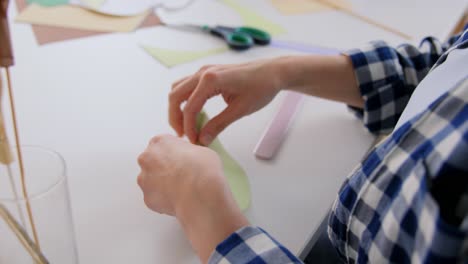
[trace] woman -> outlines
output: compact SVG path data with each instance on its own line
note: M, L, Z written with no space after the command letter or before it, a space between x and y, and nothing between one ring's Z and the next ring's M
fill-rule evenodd
M462 34L443 44L432 38L423 39L419 48L409 45L392 48L382 41L373 42L361 49L352 50L337 56L315 56L287 57L236 65L205 66L198 72L175 83L169 97L169 122L179 136L186 135L192 143L199 142L207 146L219 133L233 122L260 109L271 101L282 88L346 103L362 118L365 125L372 133L391 133L381 144L377 146L343 184L330 214L328 232L331 241L344 262L461 263L468 260L468 26ZM207 148L195 145L173 136L156 136L138 159L142 171L137 180L143 191L146 205L156 212L175 216L181 224L193 247L203 263L300 263L298 259L263 230L250 225L235 203L224 178L220 161L216 154ZM207 123L198 134L195 127L196 117L207 100L215 95L222 95L227 104L227 108Z

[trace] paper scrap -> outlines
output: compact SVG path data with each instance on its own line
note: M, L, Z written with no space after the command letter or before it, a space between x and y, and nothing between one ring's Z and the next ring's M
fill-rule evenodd
M228 47L224 47L206 50L199 51L181 50L176 50L143 46L143 49L150 54L150 55L163 64L168 67L172 67L178 65L190 62L195 60L213 55L222 53L228 50Z
M243 168L232 157L225 149L217 137L209 146L209 148L215 151L219 156L221 160L223 166L224 174L226 178L230 188L235 200L242 211L246 210L249 207L251 198L250 186L248 180L248 178ZM197 129L200 130L209 120L209 118L203 110L198 116L197 121Z
M67 0L27 0L28 5L29 4L33 4L34 3L43 6L48 6L48 7L52 6L63 5L68 4L69 1Z
M286 15L304 14L309 13L325 11L333 9L328 6L320 3L314 0L271 0L274 7L283 14ZM351 8L351 4L346 0L328 0L329 2L333 2L342 6L346 6Z
M244 24L243 26L249 26L258 28L263 30L267 32L272 35L278 35L286 32L286 30L281 26L277 24L270 21L262 16L251 10L239 4L233 0L221 0L221 2L225 4L231 8L238 13L241 17Z
M120 17L103 15L80 7L67 5L50 7L45 7L35 4L31 4L20 13L15 21L40 25L54 26L63 27L86 30L90 30L102 32L129 32L135 30L142 22L148 14L148 11L139 15L131 17Z

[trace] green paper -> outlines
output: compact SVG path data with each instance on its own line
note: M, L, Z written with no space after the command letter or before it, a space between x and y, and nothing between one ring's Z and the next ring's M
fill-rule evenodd
M224 173L234 198L241 210L246 210L249 206L251 197L250 188L247 176L244 170L231 156L224 148L220 141L216 138L209 146L209 148L215 151L219 156L222 162ZM207 114L203 111L197 116L197 129L200 130L209 120Z
M35 3L42 6L55 6L68 4L70 2L67 0L27 0L27 3L30 4Z
M272 35L276 35L281 34L287 31L281 26L272 22L265 18L259 15L253 11L243 6L238 4L235 0L221 0L221 2L225 4L237 12L241 17L244 24L243 26L248 26L258 28L263 30L267 32Z
M217 54L222 53L229 49L226 47L219 48L199 51L186 51L166 49L162 48L158 48L143 46L143 49L156 59L166 66L170 67L185 63L191 62L195 60Z

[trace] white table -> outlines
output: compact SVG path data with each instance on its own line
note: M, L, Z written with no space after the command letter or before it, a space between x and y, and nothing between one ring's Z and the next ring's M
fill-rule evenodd
M111 34L37 47L29 25L12 24L13 40L15 46L16 64L12 71L22 142L50 147L63 155L67 163L70 190L80 263L199 263L175 218L156 214L145 208L136 180L139 169L135 159L153 135L172 132L167 122L167 94L173 81L196 70L204 64L242 62L292 53L272 48L256 48L243 53L229 52L170 69L165 68L139 48L139 44L156 44L169 47L187 45L221 45L218 40L205 36L176 32L163 28L144 29L131 34ZM227 149L247 171L252 191L252 205L246 213L252 224L263 227L296 254L300 251L332 202L340 185L347 174L361 158L374 139L342 104L313 98L307 99L276 159L269 162L255 160L252 151L264 128L279 106L283 93L266 108L237 122L222 133L221 139ZM292 17L283 17L264 0L241 0L266 16L285 26L289 31L282 39L343 48L353 47L372 39L382 38L394 43L403 42L400 38L337 12L330 12ZM408 33L421 36L432 31L423 23L416 23L413 14L414 9L402 6L428 6L427 13L419 12L417 16L434 28L435 36L445 37L467 0L452 0L453 8L437 8L444 0L401 0L397 1L355 0L355 8L396 27L401 26ZM224 106L220 100L213 100L206 108L212 116ZM436 10L444 13L437 25L434 15ZM208 7L205 14L214 14Z

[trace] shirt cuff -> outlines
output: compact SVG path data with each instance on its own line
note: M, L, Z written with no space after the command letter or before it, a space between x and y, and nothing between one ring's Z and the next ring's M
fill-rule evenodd
M208 262L209 264L222 263L302 263L299 259L262 229L257 227L246 226L238 230L218 245L213 253L210 257Z
M412 91L407 89L403 79L403 72L398 60L398 55L395 50L382 41L376 41L368 44L360 49L355 49L344 52L351 60L353 65L357 83L364 101L364 109L349 107L356 116L361 119L366 127L371 133L380 134L388 133L392 131L405 107L411 95Z

